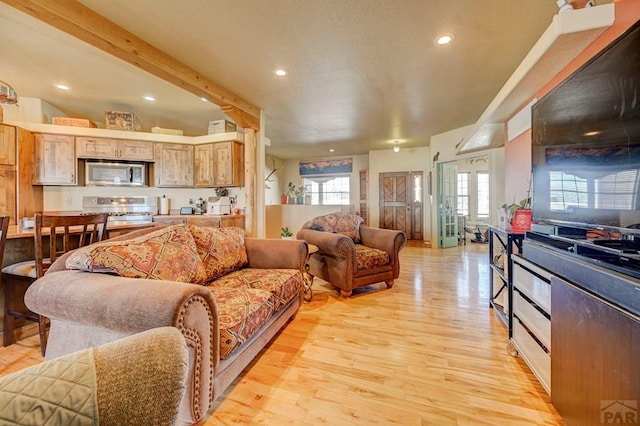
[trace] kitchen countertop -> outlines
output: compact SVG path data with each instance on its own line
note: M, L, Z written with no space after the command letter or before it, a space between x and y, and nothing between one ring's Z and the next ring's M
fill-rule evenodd
M153 216L154 219L157 218L175 219L182 218L198 218L202 217L204 218L208 217L217 218L221 217L232 218L237 218L244 217L244 214L223 214L219 215L211 214L187 214L169 213L171 214L162 215L158 214Z
M28 238L33 238L34 234L34 228L26 229L22 229L21 225L10 225L8 229L7 235L7 239ZM160 226L164 225L160 223L146 222L147 223L125 224L111 225L107 224L107 231L116 230L124 230L129 229L133 230L138 229L154 226ZM71 227L72 234L74 232L74 228L76 228L78 233L81 229L81 227ZM42 231L44 235L48 235L48 228Z

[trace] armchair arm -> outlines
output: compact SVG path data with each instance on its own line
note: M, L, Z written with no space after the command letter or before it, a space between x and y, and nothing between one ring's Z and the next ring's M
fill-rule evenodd
M245 238L245 245L249 263L249 267L263 269L297 269L303 272L308 256L308 247L306 241L298 240L264 239L250 238Z
M305 240L310 244L318 246L320 253L334 257L341 258L346 258L350 257L355 259L355 247L353 241L348 237L344 235L335 233L320 231L309 229L301 229L297 234L296 238Z
M384 229L361 226L360 229L360 233L363 245L379 249L388 253L390 257L390 263L393 268L393 274L394 278L398 278L400 269L399 264L399 253L402 248L404 248L407 242L406 234L402 231Z

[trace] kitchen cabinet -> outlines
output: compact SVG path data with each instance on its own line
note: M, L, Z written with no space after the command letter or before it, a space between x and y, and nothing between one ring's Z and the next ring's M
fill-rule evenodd
M16 128L12 126L0 125L0 165L9 165L14 166L16 163Z
M195 147L195 160L194 164L195 186L200 187L217 187L232 186L236 187L243 186L244 169L243 144L233 141L223 142L199 145Z
M155 158L156 160L154 168L155 184L158 187L194 187L194 149L193 145L164 143L157 143L155 146Z
M38 185L77 185L78 181L77 170L77 162L75 150L75 140L74 136L51 134L35 134L35 160L36 166L33 184Z
M34 139L31 132L10 125L0 124L0 212L11 217L10 224L17 224L22 217L31 217L38 211L43 211L43 191L41 186L32 186L34 171Z
M168 224L179 224L184 223L199 226L206 226L218 228L221 227L237 227L244 228L244 215L157 215L153 217L153 222L156 222Z
M139 161L154 161L154 146L153 142L104 138L82 137L78 136L76 139L77 158L130 160Z

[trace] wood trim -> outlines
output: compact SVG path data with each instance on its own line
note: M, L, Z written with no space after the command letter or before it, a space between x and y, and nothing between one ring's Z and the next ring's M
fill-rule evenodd
M201 74L99 14L75 0L0 0L2 2L60 30L92 45L160 78L199 96L207 98L221 107L230 106L237 108L253 128L259 128L260 118L259 108L219 85L209 80Z
M254 129L249 127L245 128L244 139L244 173L245 195L245 230L248 237L255 237L257 226L257 220L255 212L257 195L256 190L256 134Z

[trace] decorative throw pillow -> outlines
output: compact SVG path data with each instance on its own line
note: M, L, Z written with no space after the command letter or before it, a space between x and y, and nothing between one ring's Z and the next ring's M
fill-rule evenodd
M92 272L112 273L125 277L165 280L201 284L205 281L206 276L204 267L197 253L195 242L187 225L182 224L168 227L152 232L131 240L112 242L103 242L82 248L74 252L66 261L66 268L71 269L77 269Z
M248 259L244 241L245 233L243 229L235 227L230 227L218 228L189 225L192 235L194 239L198 255L203 263L206 275L206 282L209 282L228 273L241 268L248 263Z
M360 243L361 239L359 231L360 226L363 221L361 216L351 213L347 213L337 212L313 218L308 224L308 228L322 231L342 234L352 239L356 243Z

